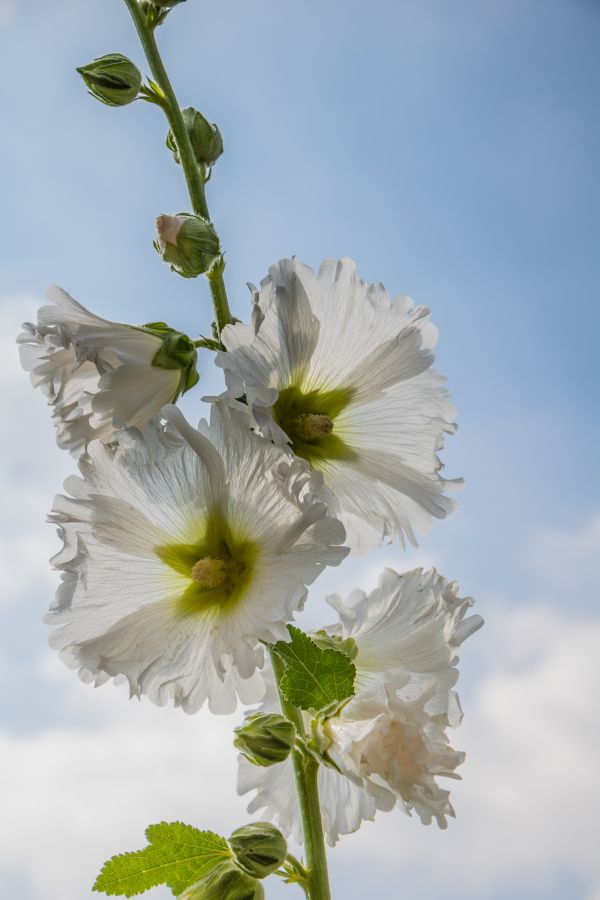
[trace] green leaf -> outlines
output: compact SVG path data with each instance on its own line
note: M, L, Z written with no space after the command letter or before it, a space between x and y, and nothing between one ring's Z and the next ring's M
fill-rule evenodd
M307 635L293 626L287 626L291 636L291 643L279 642L273 648L284 664L285 671L281 681L281 689L286 699L295 706L305 710L319 711L344 700L354 694L355 666L346 654L333 649L322 649Z
M160 884L166 884L176 896L232 854L225 839L209 831L202 831L180 822L168 823L164 822L147 827L146 835L150 845L142 850L115 856L105 864L92 889L110 895L132 897Z

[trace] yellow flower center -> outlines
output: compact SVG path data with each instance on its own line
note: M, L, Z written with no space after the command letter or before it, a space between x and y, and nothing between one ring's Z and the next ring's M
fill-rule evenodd
M196 562L193 567L191 572L191 576L193 580L206 589L214 589L226 585L227 581L231 581L233 575L232 564L224 559L219 558L203 557Z
M180 576L178 594L174 599L175 608L180 615L193 615L211 608L218 608L222 612L233 609L243 598L253 579L259 552L258 544L233 530L230 524L219 510L209 510L203 522L199 523L197 539L188 543L166 544L155 548L155 553L167 566Z
M293 442L298 441L312 441L326 436L332 433L334 426L334 422L328 415L313 413L305 413L295 418L290 425L290 437Z

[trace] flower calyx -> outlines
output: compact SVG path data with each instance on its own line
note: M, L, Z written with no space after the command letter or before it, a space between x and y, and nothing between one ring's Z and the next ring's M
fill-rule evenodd
M246 874L258 879L264 879L282 866L287 856L287 843L281 831L269 822L256 822L236 829L231 835L228 841L237 864Z
M219 129L216 124L212 124L198 111L191 106L182 110L182 115L187 132L189 136L196 161L200 166L211 167L223 153L223 140ZM167 147L173 154L175 160L179 165L181 162L175 137L171 128L168 133L166 141Z
M171 11L169 7L162 6L152 0L140 0L140 7L145 17L147 27L153 30L155 28L162 24L169 13Z
M199 382L199 376L197 370L197 352L194 342L186 335L173 329L163 322L152 322L143 326L144 330L148 331L162 339L162 344L152 360L152 365L167 369L181 369L182 373L178 394L183 394Z
M332 634L324 630L320 630L309 635L315 643L322 649L332 649L343 653L353 661L358 657L358 645L352 637L344 638L340 635Z
M77 68L91 95L103 103L110 106L123 106L132 102L138 97L142 84L142 77L140 72L133 62L121 53L112 53L99 58L84 66Z
M261 882L245 872L233 861L227 860L214 867L199 880L189 887L179 896L178 900L264 900L265 895Z
M183 277L192 278L208 273L221 257L220 242L213 225L205 219L193 214L181 213L177 215L160 215L156 222L157 237L154 243L155 248L171 269Z
M243 725L239 726L235 729L234 745L247 760L256 766L267 767L286 761L296 743L296 730L294 724L279 714L257 713L248 717Z

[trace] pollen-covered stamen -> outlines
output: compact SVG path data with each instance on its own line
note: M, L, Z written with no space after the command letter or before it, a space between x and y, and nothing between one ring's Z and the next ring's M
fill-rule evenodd
M234 576L234 567L232 562L219 558L205 557L198 560L193 567L191 572L191 576L193 580L206 589L214 589L225 586L229 586Z
M307 413L296 417L292 423L290 436L294 440L313 441L326 436L332 433L334 426L334 422L329 416L322 414Z

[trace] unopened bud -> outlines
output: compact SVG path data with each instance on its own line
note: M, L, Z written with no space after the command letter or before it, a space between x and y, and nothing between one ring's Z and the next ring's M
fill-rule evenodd
M220 257L220 246L218 237L211 223L199 216L183 213L176 216L162 215L156 221L157 237L154 246L171 269L184 277L191 278L207 272Z
M154 5L163 8L169 8L179 4L180 3L185 2L185 0L153 0Z
M115 52L99 58L87 65L77 69L92 95L105 104L111 106L124 106L135 100L139 94L142 82L142 75L133 62L123 55Z
M250 875L256 878L263 879L279 868L285 861L287 854L287 843L282 833L273 824L266 822L258 822L239 828L233 832L229 839L230 846L233 851L235 860L242 869Z
M183 394L199 381L199 376L197 370L197 351L193 341L186 335L173 329L163 322L154 322L145 324L144 329L162 338L162 345L152 360L152 365L167 369L180 369L182 373L179 390L179 394Z
M201 165L212 166L223 152L223 142L221 134L216 124L210 124L202 114L193 108L191 107L182 110L182 115L191 143L196 161ZM173 154L176 162L180 163L179 154L173 131L169 130L167 137L166 144Z
M287 759L295 743L296 733L293 723L278 714L257 713L248 717L245 723L235 729L234 746L254 765L266 767L283 762Z
M220 863L194 884L188 888L179 896L178 900L264 900L264 891L261 882L242 871L231 860Z

